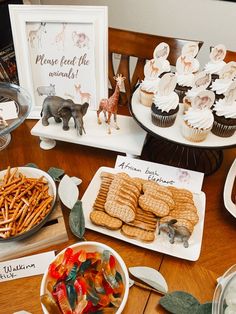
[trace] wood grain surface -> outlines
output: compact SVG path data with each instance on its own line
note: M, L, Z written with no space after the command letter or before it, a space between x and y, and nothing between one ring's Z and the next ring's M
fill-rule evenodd
M150 251L104 235L88 230L84 233L87 240L100 241L112 247L119 252L128 267L142 265L152 267L160 271L167 280L170 291L183 290L193 294L202 302L211 301L214 291L217 277L226 271L231 265L235 264L236 238L235 218L230 215L224 207L223 198L223 189L227 173L236 156L236 148L224 150L224 160L219 170L213 175L204 178L203 189L207 198L204 232L201 252L199 260L195 262L191 262ZM12 140L8 147L0 152L0 166L1 170L9 166L22 166L31 162L37 164L39 168L46 171L51 167L63 168L67 175L80 177L83 181L80 187L80 199L95 173L101 166L114 167L117 153L69 143L58 142L54 149L47 151L40 149L38 138L29 134L36 121L27 120L18 128L12 132ZM40 283L43 276L37 276L0 283L0 314L10 314L23 309L34 314L42 313L39 296ZM139 314L165 313L162 308L158 305L159 295L137 287L131 287L129 297L124 314ZM68 209L62 208L69 236L69 242L51 246L46 249L37 251L37 253L52 250L60 251L66 246L76 242L76 238L70 233L68 225Z

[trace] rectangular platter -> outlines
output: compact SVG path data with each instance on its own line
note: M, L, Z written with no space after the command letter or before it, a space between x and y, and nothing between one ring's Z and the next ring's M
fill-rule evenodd
M101 182L100 176L101 172L106 171L106 172L115 173L121 172L120 170L112 168L106 167L100 167L94 176L82 198L83 208L85 219L85 224L86 228L118 239L134 245L158 252L166 254L180 258L192 261L197 261L200 255L203 234L204 222L205 210L205 206L206 202L205 193L202 192L198 193L193 193L193 197L196 208L197 207L199 218L199 222L195 226L194 230L189 240L189 248L184 248L183 243L177 242L173 244L169 243L168 234L162 233L158 235L156 230L156 237L154 241L150 243L142 242L135 239L129 238L123 235L119 230L115 231L111 230L92 224L89 217L91 210L92 212L93 205L99 190Z

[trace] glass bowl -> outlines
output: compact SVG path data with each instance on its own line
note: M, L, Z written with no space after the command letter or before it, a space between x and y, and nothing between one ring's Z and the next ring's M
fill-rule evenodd
M22 123L26 118L29 114L31 109L32 104L31 97L27 91L21 87L17 85L11 83L5 82L0 82L0 105L4 110L4 106L8 106L6 102L13 101L16 107L17 118L11 119L7 119L5 125L0 125L0 150L4 149L9 143L11 139L10 133Z
M213 299L212 314L231 314L236 313L236 265L233 265L227 270L221 278L220 278L214 293Z

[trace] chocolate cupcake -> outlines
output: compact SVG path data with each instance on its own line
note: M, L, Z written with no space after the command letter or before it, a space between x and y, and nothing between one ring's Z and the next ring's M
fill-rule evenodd
M227 93L226 94L225 99L222 99L216 102L213 108L214 121L212 130L212 133L220 137L228 137L233 136L236 130L236 100L231 101L228 97L229 92ZM232 85L236 85L235 81Z
M173 125L177 116L179 109L179 99L178 95L174 90L176 83L176 76L172 73L166 73L160 80L157 93L155 94L153 99L153 103L151 107L151 119L153 124L160 127L169 127Z

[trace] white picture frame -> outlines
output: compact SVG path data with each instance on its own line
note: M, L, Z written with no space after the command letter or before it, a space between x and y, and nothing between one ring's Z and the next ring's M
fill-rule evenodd
M42 107L43 101L47 96L59 96L63 98L71 98L75 103L89 102L89 109L96 110L98 107L100 99L108 97L108 15L106 6L81 6L59 5L9 5L9 9L19 82L20 86L26 89L31 94L32 100L32 109L28 118L35 119L39 119Z

